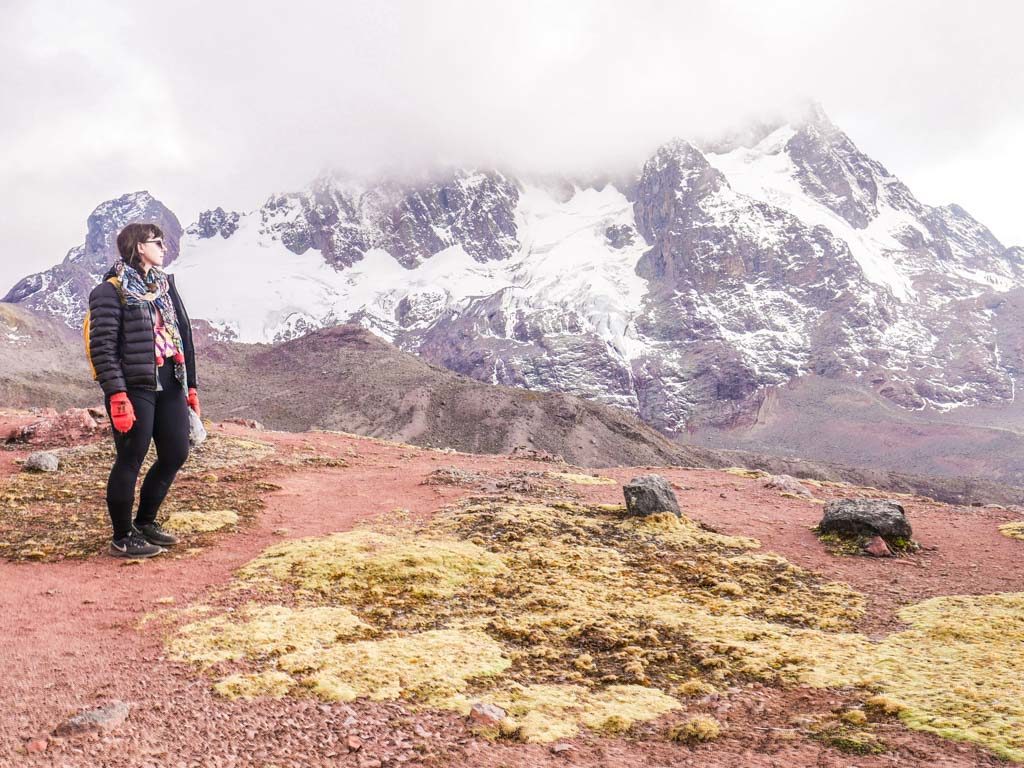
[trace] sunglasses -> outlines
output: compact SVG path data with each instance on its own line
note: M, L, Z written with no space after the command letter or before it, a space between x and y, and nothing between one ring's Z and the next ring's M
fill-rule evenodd
M153 243L159 245L157 246L166 251L167 247L163 240L158 238L159 239L147 240L142 242L145 244Z

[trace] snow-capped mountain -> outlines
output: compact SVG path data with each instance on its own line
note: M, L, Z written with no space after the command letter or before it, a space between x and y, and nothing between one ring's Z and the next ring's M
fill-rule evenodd
M155 220L170 234L172 265L192 316L206 319L225 336L242 341L279 341L353 319L409 351L483 381L567 392L628 408L669 434L703 423L729 423L752 412L766 388L805 374L859 378L902 407L919 408L1011 400L1024 355L1013 313L1020 302L1000 299L1024 287L1024 248L1007 248L959 206L928 207L814 107L802 119L741 132L742 138L697 145L677 138L659 147L630 180L597 183L516 178L494 170L456 170L417 180L382 179L372 185L325 174L300 193L273 195L257 211L207 211L183 232L174 216L145 192L103 204L90 217L88 239L54 269L24 279L5 297L80 323L83 296L112 258L111 235L131 220Z
M43 272L32 274L19 281L2 300L6 302L20 303L32 309L56 316L73 328L81 327L87 305L88 295L114 261L118 254L116 240L118 232L126 225L133 222L154 222L161 228L170 249L164 263L170 266L178 252L182 228L176 216L161 203L144 191L105 202L98 206L88 218L85 242L70 249L62 262Z

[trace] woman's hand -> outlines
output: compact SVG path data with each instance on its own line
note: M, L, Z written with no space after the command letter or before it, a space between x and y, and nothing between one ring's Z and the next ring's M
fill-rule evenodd
M201 409L196 388L189 388L187 400L189 405L196 414L197 416L201 417Z
M125 433L131 429L136 420L136 418L132 404L128 397L126 392L118 392L111 397L110 404L110 415L114 427L118 432Z

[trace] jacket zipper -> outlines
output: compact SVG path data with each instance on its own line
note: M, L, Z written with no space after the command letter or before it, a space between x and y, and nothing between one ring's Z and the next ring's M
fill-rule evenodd
M149 310L150 328L151 332L150 336L154 339L154 348L155 346L155 315L153 302L147 302ZM159 373L155 358L155 348L153 354L154 391L160 391Z

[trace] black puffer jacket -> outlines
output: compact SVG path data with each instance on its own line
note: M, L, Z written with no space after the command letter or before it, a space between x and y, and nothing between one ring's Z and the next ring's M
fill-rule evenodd
M154 337L155 312L151 301L139 306L122 305L118 288L108 279L116 273L112 269L104 276L104 280L90 292L87 343L91 365L106 397L130 388L157 390L158 384ZM188 387L197 387L194 349L190 321L176 289L174 275L168 274L170 293L183 343Z

